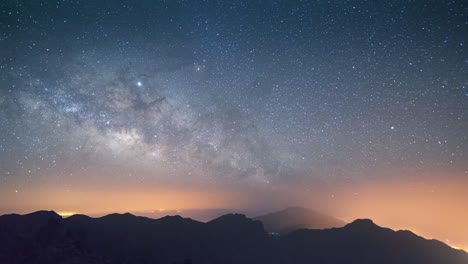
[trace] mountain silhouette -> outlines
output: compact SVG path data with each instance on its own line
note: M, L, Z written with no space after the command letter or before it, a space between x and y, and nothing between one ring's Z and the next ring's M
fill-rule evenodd
M322 214L310 209L299 207L290 207L280 211L253 218L262 222L266 230L273 233L285 234L296 230L305 228L310 229L323 229L337 227L342 227L346 225L345 222L330 216Z
M407 263L424 263L428 264L445 263L451 263L455 264L467 263L468 254L464 251L456 250L437 240L427 240L409 231L396 231L378 226L368 219L358 219L342 228L336 228L320 230L308 230L304 229L296 231L286 236L282 237L282 244L283 255L287 258L294 256L299 259L313 259L317 263L377 263L384 264ZM301 262L291 262L294 263L303 263Z
M64 219L52 211L41 211L26 215L0 215L0 264L33 263L89 263L94 264L153 263L194 263L314 263L333 264L337 263L430 264L468 264L468 254L463 251L453 249L441 242L434 240L427 240L408 231L395 231L377 226L371 220L361 219L340 228L322 229L302 229L280 236L271 236L264 230L262 222L237 214L228 214L206 223L196 221L178 216L168 216L158 219L135 216L131 214L113 214L98 218L93 218L83 215L75 215Z

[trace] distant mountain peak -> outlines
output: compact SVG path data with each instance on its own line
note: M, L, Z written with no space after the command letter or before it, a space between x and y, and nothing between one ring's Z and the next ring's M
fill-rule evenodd
M241 229L256 229L261 231L262 232L264 231L263 226L263 224L259 221L248 218L245 215L241 214L227 214L208 222L207 224L213 226L215 226L224 228L229 227L235 227Z
M167 215L161 218L159 219L185 219L179 215Z
M37 211L26 215L33 216L47 216L58 217L62 217L54 211L40 210L41 211Z
M374 223L371 219L357 219L350 223L345 226L346 229L354 229L365 230L369 230L377 228L381 228L379 226Z
M245 215L241 214L227 214L222 216L221 216L208 222L209 223L213 224L214 223L237 223L248 222L252 222L253 220L246 217Z
M357 219L352 222L353 223L347 224L350 225L363 225L372 226L377 225L370 219Z
M127 212L128 213L122 213L124 214L118 213L114 213L106 215L100 218L123 218L136 217L136 216L132 214Z
M172 215L169 215L165 216L156 220L157 221L161 223L200 223L190 218L185 218L179 215L175 215L171 216Z
M66 218L70 219L77 218L81 218L85 219L84 218L88 219L92 217L82 214L75 214L73 215L72 215Z
M23 215L12 215L15 217L20 217L20 218L32 220L34 222L39 222L37 223L44 221L56 220L58 221L62 219L62 217L58 214L56 212L52 211L40 210L42 211L37 211L29 214Z
M280 233L283 234L291 232L295 230L306 228L307 229L323 229L337 227L344 227L345 222L330 216L319 213L311 209L297 206L292 206L283 210L254 218L255 219L261 221L264 225L266 230L270 232Z

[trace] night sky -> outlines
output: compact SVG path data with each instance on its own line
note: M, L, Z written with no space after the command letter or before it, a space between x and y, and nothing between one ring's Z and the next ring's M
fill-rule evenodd
M444 1L407 0L403 1L148 1L21 1L3 0L0 4L0 213L23 213L41 209L87 213L206 208L250 208L263 209L298 204L320 209L344 218L370 216L396 228L406 224L429 233L439 228L439 240L451 236L441 232L468 220L468 128L468 3L462 0Z

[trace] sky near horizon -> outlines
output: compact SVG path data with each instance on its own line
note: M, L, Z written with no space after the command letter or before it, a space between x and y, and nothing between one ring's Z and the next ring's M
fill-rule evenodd
M41 209L92 214L132 211L227 208L259 211L293 205L312 207L342 218L371 217L390 227L419 229L441 240L452 240L468 249L468 232L462 223L467 223L468 187L468 8L466 1L320 1L19 1L7 0L0 3L0 213L25 213Z

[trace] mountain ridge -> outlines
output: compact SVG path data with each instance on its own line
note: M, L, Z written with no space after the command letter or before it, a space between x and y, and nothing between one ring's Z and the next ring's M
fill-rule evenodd
M91 263L95 264L112 263L250 263L319 263L332 264L336 263L431 264L468 264L468 256L466 252L453 249L442 242L434 240L427 240L410 232L395 231L378 226L369 219L358 219L342 227L327 229L299 229L278 237L269 235L261 222L241 214L228 214L204 223L178 216L168 216L158 219L135 216L131 214L112 214L98 218L93 218L83 215L76 215L64 218L51 211L43 211L26 215L0 216L0 263Z
M343 221L338 219L324 214L319 213L311 209L295 206L279 211L252 218L260 221L264 224L266 231L282 234L286 234L296 230L305 228L312 229L323 229L337 227L342 227L347 224Z

